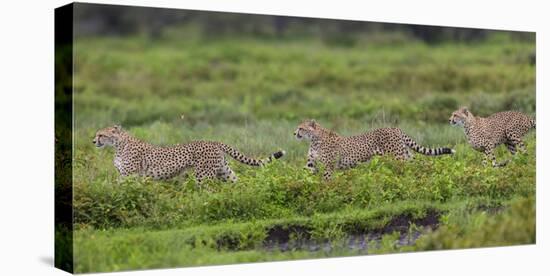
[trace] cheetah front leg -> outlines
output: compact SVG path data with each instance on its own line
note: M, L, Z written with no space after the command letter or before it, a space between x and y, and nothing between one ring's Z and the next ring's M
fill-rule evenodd
M137 166L132 163L125 163L116 167L119 173L119 178L124 178L134 174L139 174L139 171Z
M310 147L310 148L308 151L308 157L307 162L305 168L311 171L312 174L316 174L318 173L318 169L316 166L316 164L317 152Z
M325 181L326 181L330 180L335 169L336 163L336 155L333 153L328 153L325 151L320 158L322 163L324 164L324 170L323 177Z
M332 165L327 165L323 174L323 177L325 181L329 181L332 177L334 170L334 166Z

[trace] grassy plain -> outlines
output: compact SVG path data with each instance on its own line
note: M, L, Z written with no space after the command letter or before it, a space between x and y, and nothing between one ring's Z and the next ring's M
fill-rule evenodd
M475 114L485 115L498 111L514 109L535 115L535 67L529 64L529 54L534 51L534 43L498 36L481 43L428 45L412 40L365 39L349 47L331 45L314 38L276 40L272 39L180 37L175 33L154 41L139 36L127 38L79 38L76 44L74 194L75 248L75 271L82 272L218 264L470 247L533 243L535 239L535 134L527 136L528 154L516 156L506 168L495 169L481 166L482 155L467 146L462 130L448 126L447 119L457 106L468 105ZM287 150L288 156L261 169L249 167L230 161L240 180L235 184L210 182L207 189L198 189L192 177L161 181L133 177L121 179L112 164L113 149L97 150L91 142L96 130L118 122L135 136L158 145L176 144L197 139L222 140L249 155L261 157L279 149ZM342 134L355 134L383 126L399 126L425 146L452 146L458 154L434 158L417 155L412 161L404 163L387 158L378 158L355 169L337 173L332 181L326 183L303 169L308 145L292 137L296 125L304 118L312 118ZM331 250L277 250L269 247L270 242L299 242L304 240L331 244ZM347 236L377 232L381 239L367 251L346 246ZM416 228L423 234L415 244L397 247L398 235ZM499 159L511 158L503 147L496 153Z

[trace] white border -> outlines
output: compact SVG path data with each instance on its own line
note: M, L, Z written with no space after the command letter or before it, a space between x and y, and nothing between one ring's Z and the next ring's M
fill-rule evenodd
M381 0L368 2L364 1L292 1L288 0L268 1L215 1L211 0L161 1L94 1L101 3L240 12L405 23L531 31L537 31L537 182L537 245L481 249L430 252L283 262L143 271L135 272L131 275L219 275L286 275L303 274L318 275L344 273L348 274L463 275L468 273L510 275L535 274L550 270L543 260L544 255L549 256L548 231L544 226L548 206L542 198L548 198L545 180L550 180L542 164L548 166L548 111L548 74L546 69L548 64L548 10L543 1L395 1ZM0 12L1 43L0 52L0 110L1 114L0 151L1 190L0 195L1 228L0 237L0 275L26 274L31 275L60 275L64 273L51 267L53 255L53 20L53 8L69 3L65 1L37 1L33 3L12 1L1 5ZM125 275L128 273L114 273L110 275Z

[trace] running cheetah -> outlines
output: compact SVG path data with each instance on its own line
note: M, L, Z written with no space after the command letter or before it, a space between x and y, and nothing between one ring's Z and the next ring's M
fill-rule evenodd
M113 146L115 151L114 165L122 176L133 174L150 177L157 179L168 179L183 173L185 169L194 167L196 180L200 183L205 179L217 178L226 181L237 182L237 177L228 164L224 154L229 155L238 161L251 166L261 166L285 155L285 151L277 151L269 157L260 160L247 157L233 148L220 142L202 141L195 141L185 144L170 146L158 146L147 143L132 136L118 125L98 130L93 141L96 147Z
M489 158L492 162L493 167L505 166L509 162L497 163L493 152L496 147L501 144L505 144L512 155L516 154L518 146L522 152L526 152L524 143L521 139L531 128L535 128L536 123L534 118L516 111L509 111L499 112L485 118L475 116L464 106L453 112L449 119L449 123L454 126L462 126L468 141L473 148L484 153L487 158L482 162L486 164Z
M312 173L317 173L316 162L319 161L325 166L324 179L328 181L331 177L334 169L346 169L354 167L361 162L366 162L376 155L381 155L390 154L394 156L398 159L405 160L412 157L409 148L424 155L432 155L453 154L454 150L447 148L426 148L419 145L399 128L384 128L376 129L360 135L347 137L338 135L337 133L323 127L313 120L304 120L297 128L294 133L295 137L300 140L305 139L310 140L310 144L306 166Z

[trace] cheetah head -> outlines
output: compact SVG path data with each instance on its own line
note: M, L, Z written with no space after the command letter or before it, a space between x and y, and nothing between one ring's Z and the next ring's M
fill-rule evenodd
M98 148L102 148L105 146L113 146L120 136L122 132L122 130L121 126L117 125L114 126L105 128L104 128L97 131L94 139L93 140L94 145Z
M464 123L468 121L473 116L471 112L466 107L462 107L455 111L454 111L449 119L449 123L454 126L464 126Z
M312 120L305 120L300 124L298 126L294 133L294 135L298 140L305 139L311 140L314 136L316 136L320 126L315 120L311 119Z

